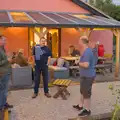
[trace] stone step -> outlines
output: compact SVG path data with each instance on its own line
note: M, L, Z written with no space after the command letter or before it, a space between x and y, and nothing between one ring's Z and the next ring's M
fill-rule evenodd
M112 116L112 113L111 112L109 113L100 114L96 115L92 115L88 117L82 117L70 118L67 120L111 120Z

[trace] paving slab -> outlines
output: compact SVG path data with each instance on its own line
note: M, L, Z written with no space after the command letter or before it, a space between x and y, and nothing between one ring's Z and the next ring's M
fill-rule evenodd
M80 93L80 87L79 85L75 85L73 86L69 86L68 89L71 94L68 100L62 100L61 98L57 99L51 98L46 98L44 95L43 90L44 89L40 88L40 92L39 96L35 99L33 99L31 98L33 91L32 89L23 90L11 91L8 99L9 103L14 105L14 109L12 109L11 116L11 120L65 120L72 119L70 120L77 118L79 112L72 108L72 105L77 104L79 103ZM114 103L115 105L115 98L112 94L108 87L111 83L112 82L106 82L102 83L94 83L93 87L92 96L92 101L91 105L92 115L96 116L97 115L111 113L113 106ZM52 87L51 89L50 87L50 92L53 96L55 94L57 89L56 87ZM118 81L112 83L115 84L120 85L120 82Z

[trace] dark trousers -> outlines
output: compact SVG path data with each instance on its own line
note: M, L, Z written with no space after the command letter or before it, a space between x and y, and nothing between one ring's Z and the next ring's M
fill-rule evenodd
M7 73L1 77L0 78L0 109L2 109L6 103L8 92L8 86L10 74Z
M48 93L49 92L48 87L48 66L47 65L42 67L35 66L35 80L34 93L37 94L38 94L39 90L40 80L40 76L42 72L43 81L44 87L44 93Z

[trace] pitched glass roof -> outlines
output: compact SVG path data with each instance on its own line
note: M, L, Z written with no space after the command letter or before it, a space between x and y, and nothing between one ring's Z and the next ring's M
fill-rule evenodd
M16 11L0 11L0 26L32 26L55 27L80 27L97 28L120 28L120 22L116 21L116 20L103 17L97 16L88 15L82 14L64 13L46 12L39 12L24 11L20 12Z

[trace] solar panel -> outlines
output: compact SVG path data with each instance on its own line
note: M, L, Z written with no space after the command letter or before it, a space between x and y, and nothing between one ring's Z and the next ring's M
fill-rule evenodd
M37 20L35 21L39 24L57 24L55 22L48 18L38 12L27 12L27 14L31 16L34 20Z
M7 12L0 12L0 23L9 23L10 22Z
M58 24L75 24L75 23L68 20L57 15L58 14L50 13L45 13L43 14L53 19L58 22L60 23Z
M33 21L23 12L10 12L10 16L11 15L14 22L17 23L33 23Z

